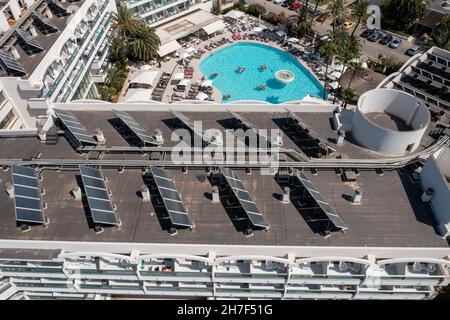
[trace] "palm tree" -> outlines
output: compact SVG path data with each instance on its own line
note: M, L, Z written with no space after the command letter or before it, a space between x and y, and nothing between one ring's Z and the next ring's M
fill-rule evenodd
M364 69L361 62L357 61L354 61L350 62L350 67L353 71L346 90L349 90L353 81L354 78L357 73L360 74L364 72Z
M118 90L120 90L126 77L126 71L115 66L112 66L108 71L106 77L106 83L108 87L114 88Z
M361 45L357 37L353 36L346 35L343 42L338 46L338 53L336 57L343 66L340 77L339 76L337 91L339 90L341 83L342 78L345 69L350 63L352 61L360 58L361 52ZM335 103L338 95L335 95L333 103Z
M303 6L299 8L301 9L296 10L294 15L290 16L290 21L293 22L292 26L296 33L299 38L301 38L309 33L312 27L312 22L309 18L309 12L306 6Z
M130 58L136 61L149 61L155 57L158 49L161 43L159 37L155 33L154 29L140 23L133 31L128 41L129 50Z
M124 6L119 6L117 12L113 17L113 28L115 35L117 49L123 47L126 54L131 61L150 61L156 54L160 44L160 39L155 33L154 29L147 26L145 22L140 18L131 10ZM116 54L120 52L116 50Z
M315 9L314 7L313 16L314 17L317 11L319 4L322 4L320 3L324 2L324 0L316 0Z
M325 80L323 98L324 100L326 97L326 90L328 82L328 72L329 66L333 61L334 57L338 51L335 41L329 40L320 45L320 49L321 53L325 56L326 67L325 74Z
M336 20L342 16L345 10L343 0L334 0L329 4L328 9L330 11L332 19L332 26L333 36L336 32Z
M345 110L346 108L348 103L355 101L357 96L355 91L353 89L349 88L347 89L346 89L341 92L342 106Z
M370 0L358 0L353 8L352 7L351 14L352 16L357 22L351 34L352 37L354 35L362 20L366 20L369 17L368 10L370 4Z
M123 39L127 39L139 23L140 19L136 14L136 13L125 6L119 5L117 9L117 13L113 13L112 22L113 29L117 34L117 35Z

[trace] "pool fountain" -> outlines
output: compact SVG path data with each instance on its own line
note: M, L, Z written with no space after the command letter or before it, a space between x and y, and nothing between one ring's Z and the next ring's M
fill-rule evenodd
M288 70L280 70L275 73L275 75L276 79L281 82L286 84L291 82L294 81L295 78L294 73Z

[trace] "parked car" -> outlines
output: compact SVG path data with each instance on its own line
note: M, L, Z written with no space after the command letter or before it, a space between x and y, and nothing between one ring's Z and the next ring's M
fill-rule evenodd
M374 31L376 32L373 32L371 36L368 37L368 40L371 42L376 42L384 37L384 34L383 33L379 31Z
M420 52L422 49L423 48L422 45L416 44L414 45L406 51L406 54L410 56L413 56Z
M393 40L393 36L390 34L386 34L379 42L380 44L385 45L392 41Z
M281 4L285 1L283 0L273 0L273 3L277 4Z
M360 37L365 38L367 38L371 36L375 31L374 29L367 29L362 33L361 33Z
M327 21L328 15L328 14L326 13L321 14L316 20L316 21L323 23L326 19Z
M296 1L290 4L292 5L289 6L289 10L296 10L300 9L301 5L299 2Z
M394 38L394 40L390 42L388 46L389 46L389 48L395 49L399 47L402 41L400 38Z
M355 22L350 20L349 21L345 21L343 24L343 28L344 30L348 30L352 28L355 24Z
M289 7L291 3L292 3L296 0L285 0L282 4L283 7Z

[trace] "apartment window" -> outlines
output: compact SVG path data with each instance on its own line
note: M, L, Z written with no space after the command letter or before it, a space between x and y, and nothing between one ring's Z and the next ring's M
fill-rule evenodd
M0 123L0 129L7 129L16 119L17 118L13 111L12 109Z

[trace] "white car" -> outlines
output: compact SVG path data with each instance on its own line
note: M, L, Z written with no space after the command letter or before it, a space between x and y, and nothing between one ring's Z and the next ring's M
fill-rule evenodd
M285 1L283 0L273 0L273 3L277 4L281 4Z

